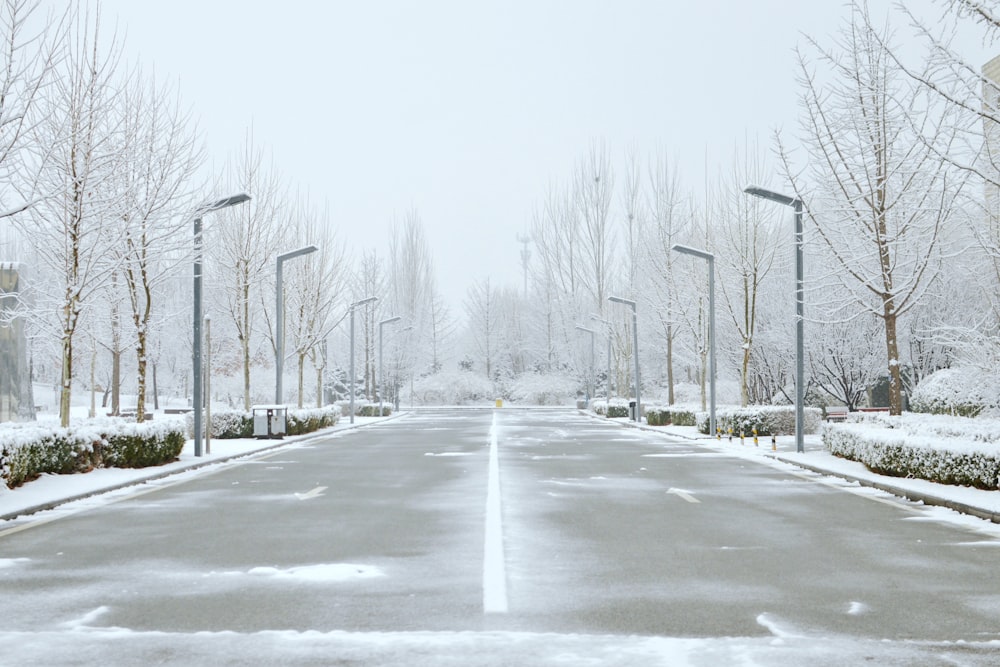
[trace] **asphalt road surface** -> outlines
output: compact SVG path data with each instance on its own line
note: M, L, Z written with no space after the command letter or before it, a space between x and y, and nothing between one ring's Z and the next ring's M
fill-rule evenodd
M947 513L780 465L732 455L723 447L674 440L565 410L444 410L419 412L364 429L323 436L270 453L69 506L0 528L0 665L213 664L324 665L725 664L1000 664L1000 537L988 522L953 522Z

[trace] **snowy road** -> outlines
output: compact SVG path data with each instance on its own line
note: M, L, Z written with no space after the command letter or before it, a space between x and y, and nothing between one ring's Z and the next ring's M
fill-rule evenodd
M988 523L978 532L945 522L918 505L806 474L564 411L426 411L373 427L282 449L270 455L224 465L183 482L164 480L78 513L70 505L0 535L2 604L0 665L41 664L495 665L800 664L995 664L1000 655L1000 582L994 573L1000 539Z

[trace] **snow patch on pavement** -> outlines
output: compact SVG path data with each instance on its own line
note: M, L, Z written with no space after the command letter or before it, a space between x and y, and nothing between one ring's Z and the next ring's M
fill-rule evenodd
M371 579L385 576L383 571L379 568L374 566L344 563L299 566L285 569L264 566L252 568L246 572L238 571L233 571L221 573L212 573L208 576L221 574L223 576L248 576L278 580L285 582L312 583L334 583L360 579Z

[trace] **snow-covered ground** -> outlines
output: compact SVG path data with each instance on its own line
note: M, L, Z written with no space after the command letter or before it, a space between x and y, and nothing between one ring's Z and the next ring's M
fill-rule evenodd
M694 427L651 427L643 425L643 429L674 437L689 439L734 455L752 458L778 465L792 465L877 488L919 499L926 498L930 503L973 512L979 516L990 515L1000 518L1000 492L933 483L924 480L889 477L871 472L864 465L832 456L824 448L818 435L806 436L804 453L797 453L793 436L777 437L776 450L772 452L770 438L761 438L757 447L749 436L742 443L738 437L716 440L698 433ZM316 434L286 438L282 441L245 439L211 441L211 452L195 458L192 441L188 441L179 459L167 465L144 469L100 469L85 474L65 475L45 475L13 491L0 484L0 520L39 509L56 506L71 500L94 495L107 490L140 483L148 479L173 475L230 459L336 432L372 424L387 419L357 417L353 426L346 419L336 426ZM623 419L614 419L625 427L636 427L633 423Z
M769 634L757 637L653 637L487 631L477 632L326 632L273 631L244 634L232 632L202 632L181 635L100 626L96 621L104 612L100 607L57 632L0 632L9 664L27 664L40 653L62 664L97 664L108 659L118 664L139 664L153 647L162 647L162 655L173 657L164 664L194 664L208 655L220 657L218 664L264 664L280 656L281 665L323 665L322 656L336 655L346 663L392 665L539 665L543 664L662 665L826 665L859 664L877 657L879 664L991 664L989 652L1000 648L988 642L976 646L937 642L887 642L835 636L821 637L801 631L784 620L762 615L756 620ZM195 458L190 440L178 461L154 469L134 470L104 469L76 475L47 475L13 491L0 486L0 517L39 507L57 506L74 497L83 497L155 477L169 477L160 483L182 481L186 476L202 474L230 459L384 421L378 418L356 418L354 426L346 421L321 433L276 440L212 440L210 453ZM854 482L841 482L838 477L967 505L988 512L1000 513L1000 494L921 481L889 478L870 473L860 464L838 459L825 452L818 436L807 436L805 453L795 453L794 437L778 438L774 452L769 438L754 446L752 438L714 440L701 435L692 427L641 427L646 430L699 442L702 446L801 474L801 466L835 476L828 483L851 487ZM343 570L330 568L258 569L244 574L255 577L333 579L344 576ZM991 523L940 509L947 519L992 529ZM52 515L88 508L89 501L66 504ZM18 520L0 522L0 533L21 529ZM0 569L18 565L0 557ZM364 572L364 576L379 577L377 569ZM621 428L636 428L622 418ZM106 652L109 644L115 646L112 658ZM876 493L859 487L858 493ZM116 493L133 493L132 487Z

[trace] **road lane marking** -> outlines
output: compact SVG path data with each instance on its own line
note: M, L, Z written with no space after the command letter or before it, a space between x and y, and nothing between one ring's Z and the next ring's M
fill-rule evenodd
M490 435L489 469L487 497L484 553L483 598L484 613L507 613L508 608L504 554L498 455L497 416L494 411Z
M700 503L701 501L694 497L691 493L681 489L674 488L670 488L666 493L676 495L689 503L696 504Z
M303 494L297 493L293 494L300 500L306 500L322 496L324 491L329 487L326 486L318 486Z

